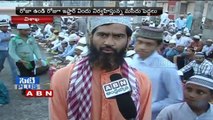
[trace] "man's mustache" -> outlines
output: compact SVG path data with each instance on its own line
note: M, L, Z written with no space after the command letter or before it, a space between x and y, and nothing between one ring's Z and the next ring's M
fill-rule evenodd
M116 50L110 46L104 46L106 47L101 47L100 50L109 49L114 51L115 53L116 51Z

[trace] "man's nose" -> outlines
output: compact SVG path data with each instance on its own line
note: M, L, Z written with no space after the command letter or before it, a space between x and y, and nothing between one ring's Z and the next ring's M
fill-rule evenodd
M146 48L148 47L144 44L142 44L138 47L142 50L148 49Z
M110 35L105 39L104 43L105 45L112 46L116 43L115 42L112 36Z
M190 98L195 98L196 97L196 93L195 92L191 92L189 93L188 93Z

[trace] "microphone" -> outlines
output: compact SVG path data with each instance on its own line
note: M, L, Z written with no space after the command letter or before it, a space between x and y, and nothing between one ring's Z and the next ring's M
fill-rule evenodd
M119 110L124 118L128 120L135 120L136 116L137 116L137 112L136 107L131 97L131 92L129 92L119 95L115 96L118 108L119 108ZM120 74L112 74L110 77L110 79L112 82L123 78L122 77Z

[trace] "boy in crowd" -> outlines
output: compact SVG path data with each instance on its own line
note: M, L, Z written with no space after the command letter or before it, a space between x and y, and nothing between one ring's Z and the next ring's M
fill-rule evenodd
M184 89L185 102L175 104L167 107L160 112L156 120L212 120L213 116L213 105L209 103L212 99L213 97L213 79L198 75L194 75L196 76L192 76L189 81L186 82L185 91Z

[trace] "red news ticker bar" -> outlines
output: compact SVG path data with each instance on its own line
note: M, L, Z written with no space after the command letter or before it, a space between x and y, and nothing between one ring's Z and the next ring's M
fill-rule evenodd
M53 90L26 90L25 92L25 96L28 97L53 97Z
M53 21L53 16L11 16L11 22L14 24L25 24L23 23L28 24L41 24L52 23Z

